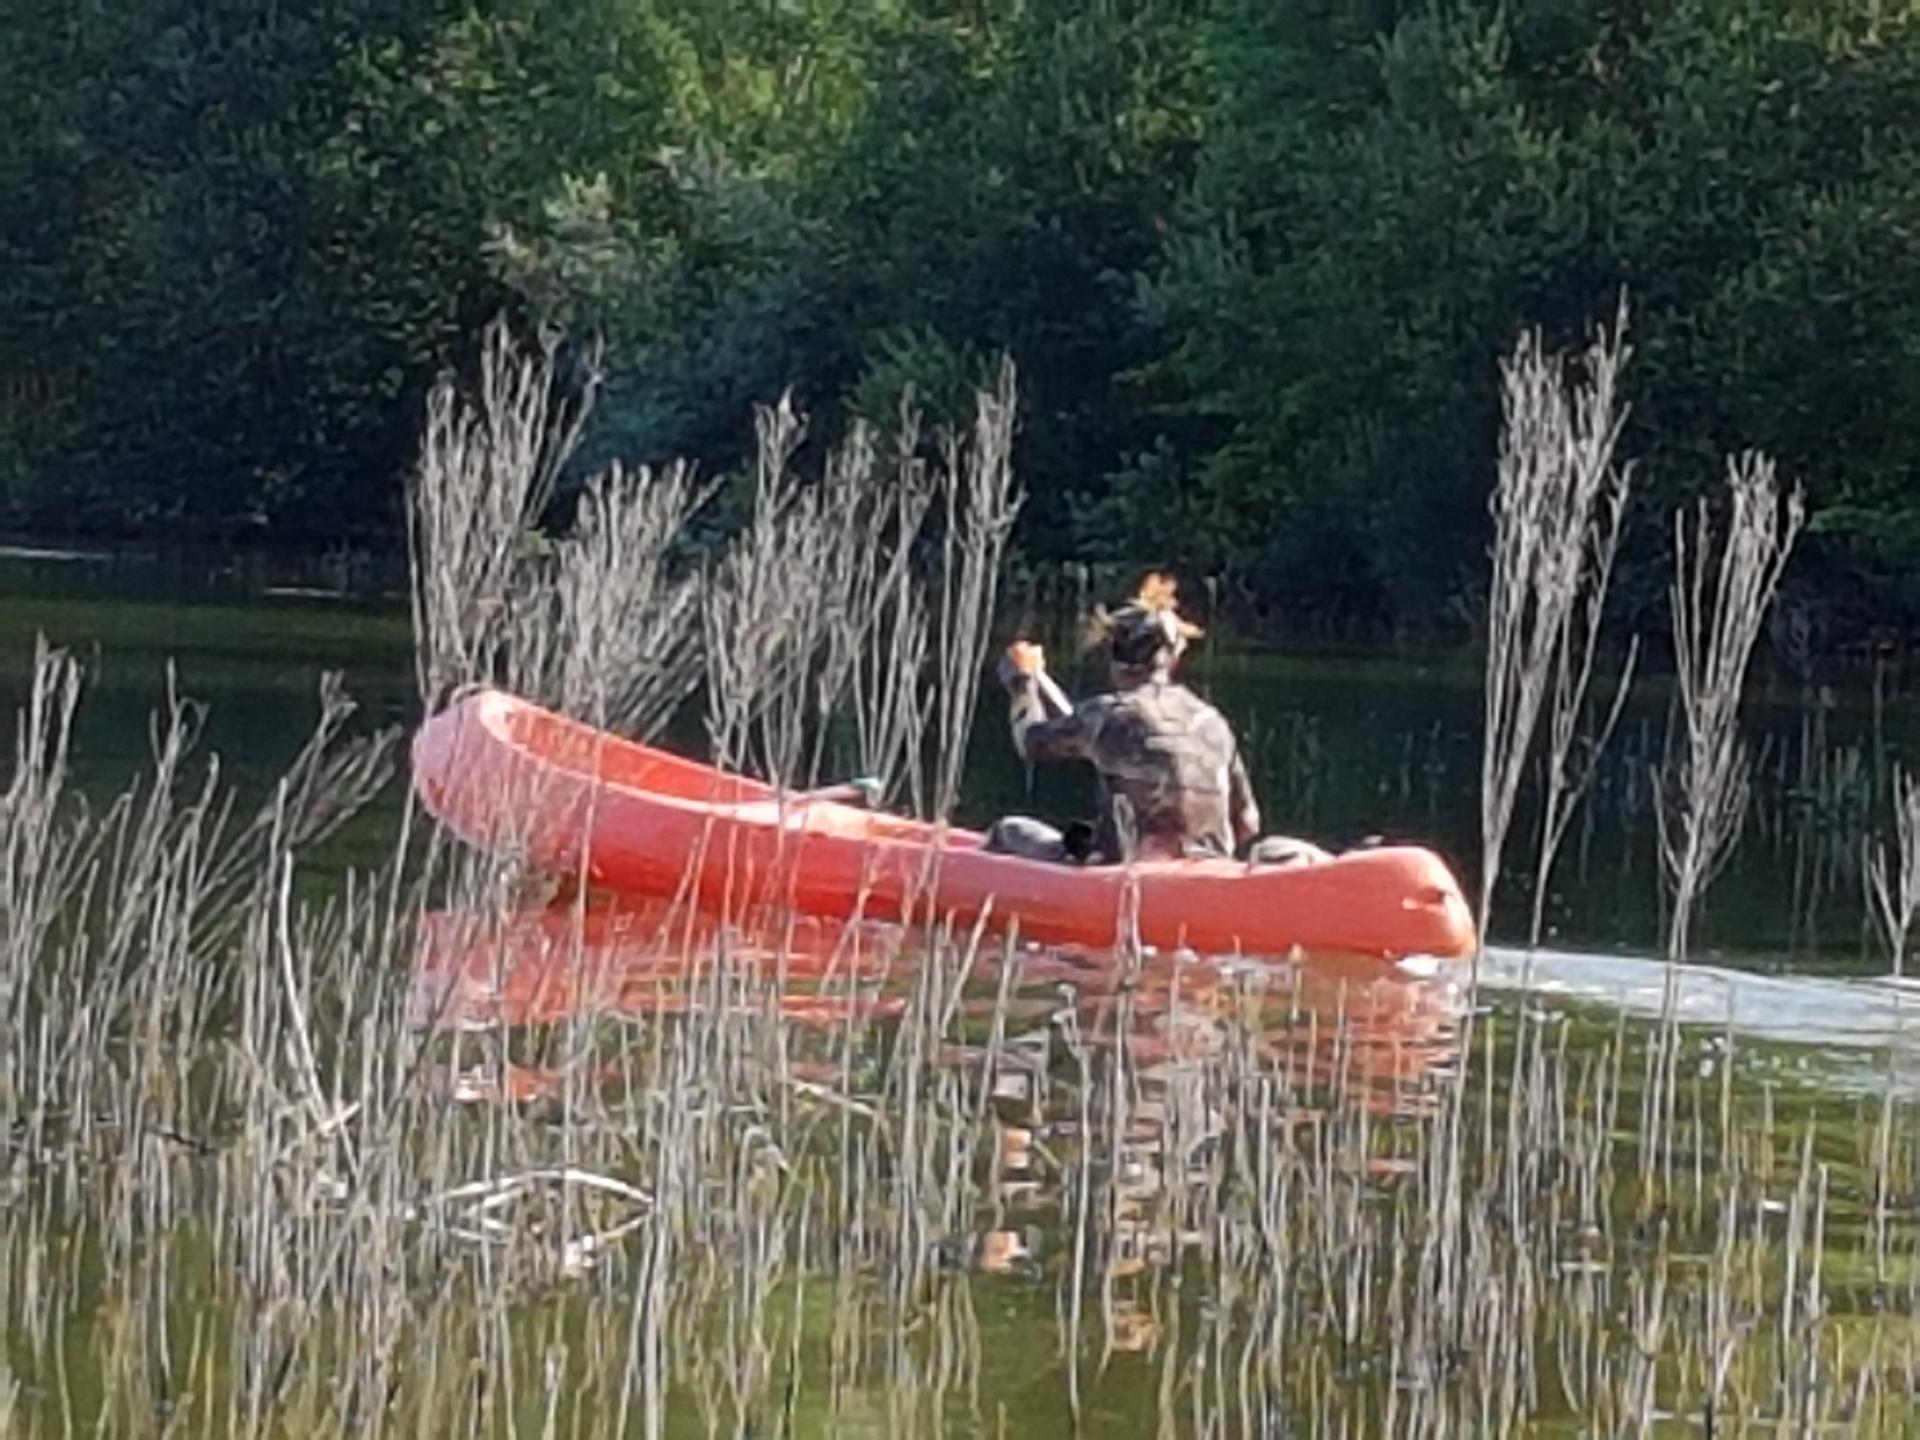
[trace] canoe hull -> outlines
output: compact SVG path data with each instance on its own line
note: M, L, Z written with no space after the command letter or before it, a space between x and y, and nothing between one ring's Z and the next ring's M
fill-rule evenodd
M1440 858L1421 848L1383 847L1300 868L1252 868L1235 861L1144 862L1126 867L1063 867L985 851L979 834L779 794L767 786L598 731L495 690L471 693L426 722L413 741L414 783L425 807L467 843L520 853L535 867L581 877L594 886L628 894L678 899L717 915L770 906L828 919L941 919L1014 928L1029 941L1108 948L1130 934L1146 945L1211 953L1285 954L1294 947L1378 954L1462 956L1474 949L1474 928L1455 879Z

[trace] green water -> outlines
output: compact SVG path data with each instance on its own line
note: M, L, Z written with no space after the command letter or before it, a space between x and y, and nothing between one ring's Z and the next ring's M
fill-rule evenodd
M1903 707L1865 681L1837 686L1810 705L1791 687L1757 690L1747 711L1758 776L1748 832L1695 929L1703 963L1667 992L1654 952L1660 927L1647 770L1659 754L1666 699L1656 684L1635 698L1568 846L1550 910L1553 947L1531 957L1500 947L1488 959L1485 1049L1462 1057L1452 1042L1451 980L1395 975L1368 992L1382 1044L1423 1081L1463 1061L1485 1108L1485 1155L1513 1160L1502 1109L1515 1032L1541 1035L1564 1113L1618 1038L1637 1058L1663 1003L1697 1024L1681 1057L1696 1115L1710 1115L1723 1076L1739 1099L1725 1123L1700 1121L1688 1166L1660 1211L1682 1276L1716 1245L1713 1167L1765 1123L1761 1150L1745 1154L1734 1194L1753 1246L1756 1295L1800 1283L1776 1253L1794 1197L1797 1137L1817 1125L1819 1166L1834 1176L1820 1344L1867 1334L1913 1363L1914 1175L1920 1172L1914 1003L1902 988L1850 978L1879 966L1865 937L1858 861L1866 828L1880 823L1888 768L1920 747ZM405 603L372 576L176 561L18 556L0 558L0 706L18 704L37 635L78 653L87 668L76 750L81 787L104 796L147 767L150 715L173 667L180 691L207 706L202 742L244 793L263 795L310 730L321 673L340 670L366 727L417 721ZM1376 835L1431 844L1467 872L1477 847L1479 681L1470 655L1332 654L1246 648L1199 651L1190 674L1240 728L1270 827L1340 846ZM966 1309L970 1381L950 1395L936 1385L920 1433L1044 1438L1068 1433L1072 1415L1059 1340L1064 1194L1008 1189L997 1224L1037 1235L1038 1274L969 1276L938 1291ZM1172 1420L1192 1409L1223 1277L1258 1285L1262 1268L1208 1267L1173 1257L1113 1286L1114 1319L1153 1342L1085 1364L1081 1434L1237 1433ZM1010 761L996 697L986 697L961 818L975 822L1016 808L1069 816L1087 803L1087 778L1065 770L1030 774ZM1638 1058L1621 1072L1615 1185L1606 1202L1612 1343L1629 1356L1619 1321L1653 1242L1646 1215L1634 1211ZM84 1420L118 1384L87 1357L114 1352L128 1280L96 1289L84 1243L63 1303L68 1395ZM815 1288L793 1352L812 1380L779 1433L888 1435L887 1371L821 1409L826 1291ZM1291 1406L1303 1434L1344 1433L1349 1415L1375 1415L1397 1380L1331 1343L1313 1352ZM523 1387L538 1391L540 1347L628 1314L628 1298L563 1289L514 1308ZM204 1313L217 1337L244 1323L223 1279L188 1235L171 1297L155 1302L182 1327ZM1864 1162L1881 1100L1900 1095L1893 1169L1907 1172L1880 1212L1904 1227L1892 1263L1878 1259ZM321 877L387 857L399 792L372 808L321 857ZM1554 1291L1542 1337L1587 1315L1573 1243L1557 1231L1538 1255ZM1406 1173L1363 1188L1372 1245L1419 1232ZM1397 1112L1357 1153L1420 1154L1430 1116ZM23 1410L54 1434L47 1363L23 1361ZM1578 1406L1549 1394L1538 1403L1543 1433L1589 1434ZM1084 1117L1068 1109L1024 1125L1068 1155ZM1532 1179L1552 1217L1580 1198L1565 1166ZM1346 993L1293 1009L1324 1030L1356 1017ZM1314 1345L1320 1300L1308 1292L1290 1312ZM683 1396L669 1434L706 1433ZM1302 1050L1313 1061L1334 1053L1319 1029ZM1519 884L1501 897L1511 918L1525 913ZM1739 1038L1737 1069L1720 1061L1726 1035ZM542 1434L537 1403L514 1433ZM440 1308L435 1323L464 1325L458 1306ZM1410 1035L1439 1038L1408 1062ZM1511 851L1531 854L1523 815Z
M181 692L207 706L203 742L243 789L264 789L296 751L312 724L321 672L342 671L364 725L410 725L417 720L405 603L388 577L314 564L105 557L48 558L0 552L0 707L16 706L38 634L75 651L87 664L78 760L83 785L113 789L146 764L150 716L173 666ZM1312 652L1201 648L1188 676L1223 708L1240 731L1270 830L1306 835L1335 849L1377 834L1427 844L1449 857L1469 883L1478 846L1479 678L1471 654ZM1866 827L1884 825L1889 766L1920 754L1920 723L1897 695L1874 696L1870 676L1846 674L1809 705L1793 686L1756 684L1747 708L1748 733L1758 759L1748 832L1695 922L1696 954L1745 967L1798 970L1874 970L1865 926L1859 855ZM1637 691L1566 845L1548 905L1548 939L1566 946L1657 953L1661 930L1648 771L1660 755L1667 695L1656 682ZM996 694L985 696L960 818L976 824L1013 809L1069 817L1089 805L1089 780L1071 768L1028 773L1010 757ZM1530 819L1524 809L1516 822L1496 939L1523 929L1529 891ZM328 861L380 859L392 804L356 825ZM1065 677L1083 687L1098 682L1092 673Z

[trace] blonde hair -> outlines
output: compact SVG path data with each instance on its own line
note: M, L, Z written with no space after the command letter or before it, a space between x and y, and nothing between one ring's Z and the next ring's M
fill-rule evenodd
M1134 597L1117 611L1109 612L1103 607L1096 607L1087 627L1087 647L1094 648L1109 643L1120 625L1125 622L1154 621L1166 636L1169 647L1179 650L1186 642L1202 635L1203 629L1178 615L1177 581L1169 575L1156 571L1145 575Z

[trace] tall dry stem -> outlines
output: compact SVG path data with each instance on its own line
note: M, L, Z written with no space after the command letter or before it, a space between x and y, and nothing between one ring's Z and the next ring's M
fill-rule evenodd
M930 642L927 591L916 554L934 499L934 488L920 449L920 416L909 396L902 403L893 444L894 464L891 484L880 486L871 542L858 553L849 596L852 613L869 617L865 644L852 657L847 694L860 773L881 780L883 798L892 799L917 782L929 718L923 681Z
M657 469L616 464L581 487L570 526L553 537L537 530L586 424L599 383L599 347L588 348L577 384L561 373L559 337L547 332L523 347L502 320L485 332L477 383L468 389L449 376L434 388L407 499L418 682L429 709L458 685L495 683L611 729L647 736L657 732L696 688L700 677L699 568L675 554L689 521L712 494L683 463Z
M67 811L73 721L80 693L79 665L65 652L51 650L41 639L37 644L26 705L17 716L12 770L5 791L0 793L0 1033L8 1059L0 1062L0 1123L10 1137L25 1133L23 1112L35 1090L27 1058L31 1052L27 995L51 942L51 933L84 877L90 853L98 846L98 831ZM23 1167L28 1150L16 1143L0 1193L10 1193L14 1175Z
M598 348L588 354L581 386L568 391L558 371L559 335L544 331L532 347L521 347L505 319L497 319L485 329L476 384L470 393L452 376L443 377L430 392L418 460L409 478L407 512L417 680L429 709L457 685L500 679L521 595L522 560L533 529L578 442L600 381Z
M1618 379L1626 358L1624 305L1611 335L1598 333L1586 352L1582 381L1569 386L1565 357L1547 354L1539 332L1525 332L1502 367L1504 428L1491 507L1494 525L1485 676L1482 769L1482 870L1478 918L1484 935L1520 784L1542 708L1551 696L1554 708L1547 773L1550 804L1547 835L1555 849L1585 782L1570 776L1567 763L1591 671L1631 471L1612 462L1625 411L1618 398ZM1552 859L1550 848L1540 856L1537 889L1543 889Z
M1675 517L1675 576L1670 592L1681 729L1673 757L1656 777L1659 852L1672 901L1666 949L1670 959L1685 959L1692 915L1700 895L1726 861L1739 834L1750 792L1750 777L1737 721L1748 665L1764 619L1805 518L1804 495L1798 487L1783 495L1773 461L1755 451L1729 460L1727 475L1729 507L1724 537L1719 534L1706 499Z
M1892 972L1896 976L1904 975L1904 955L1920 905L1920 779L1895 766L1892 778L1895 830L1892 852L1884 842L1875 847L1864 869L1872 911L1888 947Z
M818 780L833 727L850 721L856 761L890 795L905 790L919 814L945 818L957 800L995 603L1000 563L1021 500L1010 461L1016 386L1008 363L993 394L980 394L972 432L941 437L931 466L920 453L918 415L909 398L903 403L892 474L882 472L872 431L858 424L831 455L817 484L796 473L791 464L804 438L804 422L787 400L759 412L753 519L713 569L703 606L709 743L716 764L753 767L778 784L794 786Z
M1003 553L1023 500L1012 465L1012 445L1017 406L1016 372L1011 359L1003 359L993 392L977 394L975 422L967 442L949 435L942 447L942 467L937 481L945 522L939 575L935 588L935 707L932 729L935 752L931 784L922 798L922 813L944 821L957 801L989 643Z
M810 739L832 708L836 667L828 661L856 641L836 644L835 636L849 626L863 634L865 618L850 613L849 589L862 539L853 525L859 487L851 483L830 486L810 484L791 467L805 436L805 421L785 395L777 405L759 410L752 519L712 570L704 602L707 732L713 760L726 769L751 766L778 785L805 783Z
M1606 712L1581 743L1588 691L1601 641L1607 597L1626 517L1633 466L1613 464L1610 451L1629 410L1618 398L1618 380L1631 352L1624 340L1628 313L1623 299L1612 333L1596 335L1585 356L1585 390L1577 404L1589 412L1581 433L1592 436L1607 435L1600 492L1587 524L1586 552L1573 606L1565 615L1553 653L1541 803L1540 831L1529 928L1529 946L1539 946L1555 861L1571 820L1597 773L1598 761L1616 727L1630 689L1638 653L1638 637L1631 641Z
M552 605L534 612L520 640L522 687L601 727L646 738L658 732L693 692L700 680L700 573L692 564L676 564L674 551L691 517L707 503L713 488L696 484L690 466L677 462L657 470L615 464L583 487L571 533L554 542L547 571Z

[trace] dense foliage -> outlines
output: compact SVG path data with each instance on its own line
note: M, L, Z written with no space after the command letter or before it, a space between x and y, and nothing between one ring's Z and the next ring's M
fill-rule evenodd
M1022 364L1029 555L1166 560L1228 574L1250 595L1298 614L1425 622L1473 599L1497 422L1496 360L1524 324L1569 341L1631 294L1637 345L1629 451L1646 462L1629 594L1656 592L1665 512L1716 476L1724 449L1761 445L1809 485L1818 542L1803 558L1798 603L1849 628L1920 595L1920 408L1912 404L1920 298L1920 21L1910 7L1853 0L1458 0L440 0L70 6L27 0L0 55L0 513L15 527L64 532L248 527L305 543L388 533L424 387L502 304L608 337L612 370L593 444L646 459L687 452L724 467L749 436L748 407L792 384L816 414L887 413L903 381L950 410L1002 348Z

